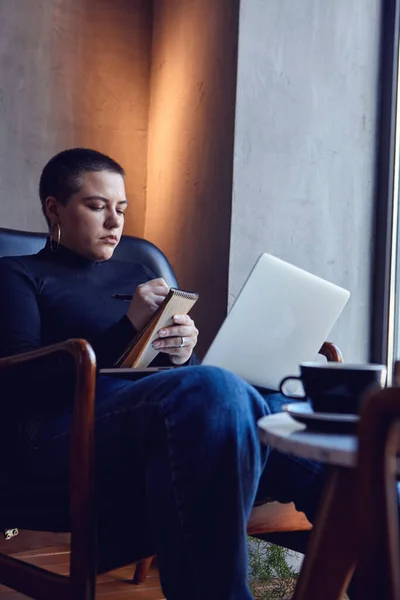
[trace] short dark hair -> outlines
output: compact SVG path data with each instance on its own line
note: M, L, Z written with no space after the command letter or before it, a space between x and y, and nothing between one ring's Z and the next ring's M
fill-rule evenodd
M124 177L125 173L124 169L115 161L108 156L92 149L78 148L73 148L62 151L53 157L45 166L40 177L39 188L39 194L42 206L42 210L47 222L49 222L46 212L45 201L47 197L52 196L56 198L61 204L66 205L71 196L79 191L82 183L82 175L89 172L109 171L120 175Z

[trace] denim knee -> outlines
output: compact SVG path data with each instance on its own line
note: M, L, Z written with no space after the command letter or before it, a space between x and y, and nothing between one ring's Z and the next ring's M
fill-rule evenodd
M225 430L230 422L237 428L240 424L244 425L250 423L255 426L256 420L269 413L268 405L259 393L251 386L233 373L221 368L205 366L195 366L178 369L174 372L176 380L178 394L174 394L167 401L170 410L186 413L188 418L195 419L198 427L223 427Z

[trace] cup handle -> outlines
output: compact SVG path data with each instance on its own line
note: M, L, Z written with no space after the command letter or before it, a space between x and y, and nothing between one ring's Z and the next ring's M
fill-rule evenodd
M301 381L301 377L299 376L286 376L280 383L280 384L279 388L282 395L286 397L291 399L304 400L306 399L306 395L292 395L285 392L284 387L287 382L293 380Z

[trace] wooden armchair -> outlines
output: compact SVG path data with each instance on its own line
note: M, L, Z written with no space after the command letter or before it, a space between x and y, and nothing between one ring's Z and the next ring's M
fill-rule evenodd
M399 464L398 457L400 446L400 387L391 387L378 392L366 398L361 415L359 431L359 472L358 505L360 520L360 537L358 561L355 584L356 600L374 600L381 597L387 600L398 600L400 596L400 551L398 505L398 499L395 490L395 483L399 476ZM400 361L395 365L395 385L400 386Z
M0 583L38 600L93 600L95 596L95 529L93 468L94 460L94 409L96 364L94 352L89 344L83 340L75 339L34 351L8 358L0 359L0 382L2 373L9 369L30 361L34 361L53 353L66 353L73 357L76 371L76 380L70 454L70 514L71 548L70 576L67 577L55 574L4 554L0 554ZM6 526L15 524L7 522L7 516L2 509L2 503L0 497L0 522Z
M298 551L304 552L305 546L308 539L308 534L312 527L305 514L297 511L293 503L289 504L283 504L273 501L271 501L254 507L250 517L247 530L249 535L267 541ZM330 362L343 362L343 357L338 347L329 342L325 342L319 352ZM153 557L150 557L142 561L137 565L134 577L134 583L138 584L143 583L149 571Z
M93 405L95 358L89 345L82 341L71 341L24 355L0 361L0 369L27 360L32 360L47 353L62 350L73 354L75 358L79 384L76 393L72 456L80 456L71 469L71 519L72 541L71 572L70 582L54 575L42 576L36 580L34 576L37 570L33 567L26 568L26 577L18 576L20 566L11 559L2 555L0 565L0 582L26 593L30 590L37 590L36 597L45 600L54 598L56 593L60 596L60 600L71 598L70 591L75 590L74 600L87 600L94 595L94 534L93 513L91 509L92 495L92 470L93 450L91 446L93 431L92 411ZM303 551L311 525L303 514L296 511L294 505L270 502L254 508L248 526L249 534L295 550ZM176 278L170 263L158 248L146 240L124 235L114 254L120 260L129 262L140 261L159 277L163 277L172 286L177 287ZM0 256L20 255L37 252L45 243L46 234L16 231L0 228ZM326 341L319 352L329 361L344 362L340 350ZM152 557L138 562L133 579L134 583L142 583L146 577L151 563ZM54 585L59 583L59 592L55 592ZM86 543L84 537L84 531L88 531ZM83 455L83 448L87 448L87 454ZM0 492L0 520L1 516L1 496ZM19 527L18 523L8 525Z

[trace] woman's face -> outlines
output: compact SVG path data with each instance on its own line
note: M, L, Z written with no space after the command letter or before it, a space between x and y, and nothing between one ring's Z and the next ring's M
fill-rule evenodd
M100 261L110 259L122 235L124 220L124 215L127 205L123 176L109 171L86 172L82 177L82 182L80 190L70 198L65 207L54 198L47 198L46 203L47 213L52 225L51 233L56 241L56 231L55 224L59 223L61 232L60 243L89 260Z

